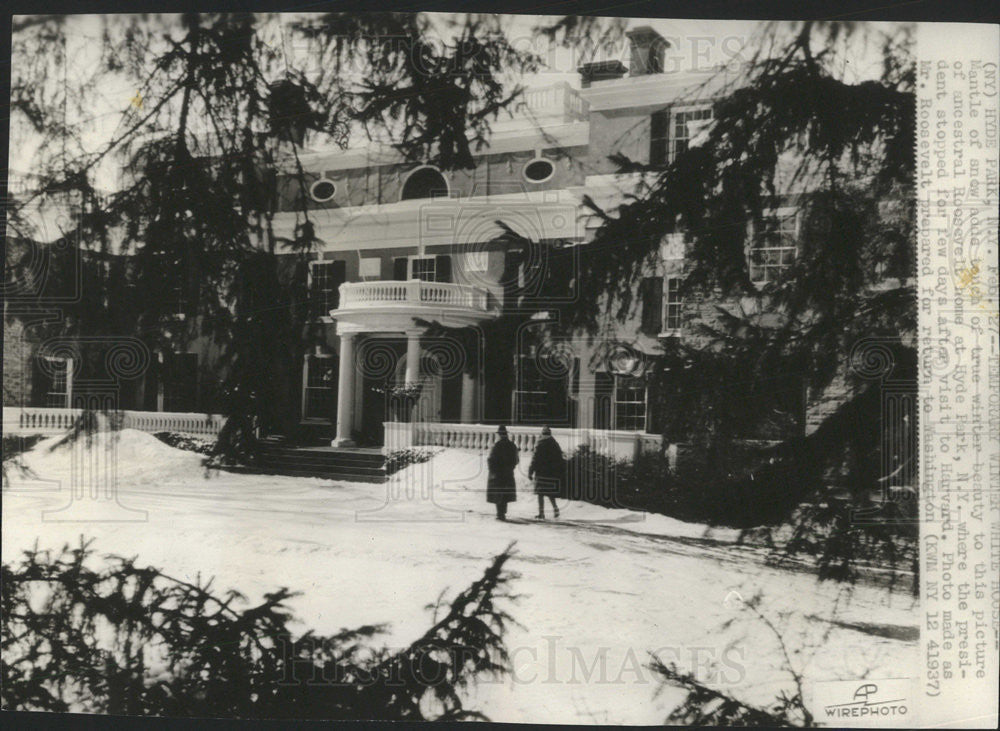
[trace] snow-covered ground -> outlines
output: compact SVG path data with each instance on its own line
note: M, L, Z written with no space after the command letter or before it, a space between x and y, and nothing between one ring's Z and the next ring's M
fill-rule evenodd
M3 559L9 563L34 544L53 549L93 536L97 552L133 556L178 578L214 577L217 589L237 588L253 600L281 585L303 592L290 603L302 626L324 633L369 623L390 622L387 645L407 645L431 624L427 606L447 587L450 597L479 577L491 558L515 540L517 553L507 566L521 575L511 587L521 596L509 609L524 628L513 628L506 637L514 665L512 677L480 683L467 702L496 721L660 724L681 695L672 689L657 695L658 682L645 665L653 651L746 701L766 706L781 689L793 689L776 637L739 599L761 594L760 609L778 630L809 691L814 680L897 677L899 668L917 663L916 608L909 595L861 584L852 591L818 580L808 571L766 566L762 551L733 545L734 534L657 516L561 501L560 521L534 522L537 505L521 466L518 501L510 507L511 523L498 523L485 499L485 455L469 450L442 450L429 462L407 468L386 485L204 471L199 454L173 449L144 433L126 430L107 453L105 436L89 448L84 443L49 450L55 439L45 441L23 457L33 476L10 475L3 492ZM108 483L113 485L118 502L100 499ZM74 484L82 497L70 501Z

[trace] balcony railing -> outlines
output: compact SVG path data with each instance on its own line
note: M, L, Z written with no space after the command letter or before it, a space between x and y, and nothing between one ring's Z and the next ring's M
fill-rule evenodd
M566 121L571 121L585 119L587 115L587 104L574 89L564 82L560 82L549 86L526 89L523 94L524 104L531 113L537 116L556 116L561 117Z
M459 284L412 280L408 281L387 281L344 283L340 287L340 300L339 309L347 310L365 307L390 306L412 307L421 306L453 308L485 312L489 311L489 297L486 291L477 287Z

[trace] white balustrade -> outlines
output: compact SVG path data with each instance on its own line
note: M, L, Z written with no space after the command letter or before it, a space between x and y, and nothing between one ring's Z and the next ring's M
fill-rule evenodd
M523 101L528 110L538 115L548 116L553 115L559 115L572 119L578 119L584 117L586 113L585 103L577 91L564 82L560 82L549 86L531 89L527 89L523 95Z
M209 438L215 438L225 422L225 417L217 414L135 411L117 411L117 419L121 428L129 428L149 432L164 431ZM70 429L82 413L82 409L30 407L3 407L3 433L55 435Z
M391 449L387 435L393 434L393 445L407 445L436 446L480 450L488 450L497 439L495 425L426 422L410 424L387 422L385 426L387 437L387 449ZM552 428L552 433L567 455L585 444L597 452L624 459L631 459L641 452L657 451L662 444L662 436L626 431L561 428ZM541 426L507 426L508 436L521 451L533 451L541 435Z
M350 309L362 306L379 305L426 305L466 309L484 312L488 311L488 296L485 290L473 286L450 283L411 280L407 281L354 282L341 284L340 289L340 309Z

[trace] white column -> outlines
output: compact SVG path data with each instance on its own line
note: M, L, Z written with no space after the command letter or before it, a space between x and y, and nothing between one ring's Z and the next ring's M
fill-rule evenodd
M409 386L415 384L419 381L420 349L420 330L410 330L406 332L407 338L407 350L405 376L405 385Z
M305 354L303 359L301 389L301 398L300 419L305 419L307 414L307 391L308 377L309 355Z
M596 407L595 402L596 397L594 372L586 364L590 361L580 357L580 370L578 400L578 429L594 429L594 423Z
M354 355L354 347L355 333L341 333L338 391L337 424L336 435L331 446L354 446L351 436L351 430L353 423L354 391L355 360Z
M65 408L72 408L73 402L73 382L74 358L67 358L65 362L66 392L66 399Z
M157 354L160 367L157 376L157 403L156 410L160 412L164 411L165 393L163 375L164 377L164 364L165 360L163 351L159 351Z
M462 378L461 405L460 422L466 424L475 422L476 406L475 400L476 390L476 385L473 376L467 372L463 371Z

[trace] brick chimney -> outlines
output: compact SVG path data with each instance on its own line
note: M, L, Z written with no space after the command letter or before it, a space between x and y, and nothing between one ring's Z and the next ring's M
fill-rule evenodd
M670 46L669 42L650 26L639 26L625 33L630 40L630 64L629 75L633 77L663 72L665 51Z
M589 88L592 82L616 79L623 77L627 70L620 60L612 60L593 62L584 64L578 68L581 78L581 84L582 88Z

